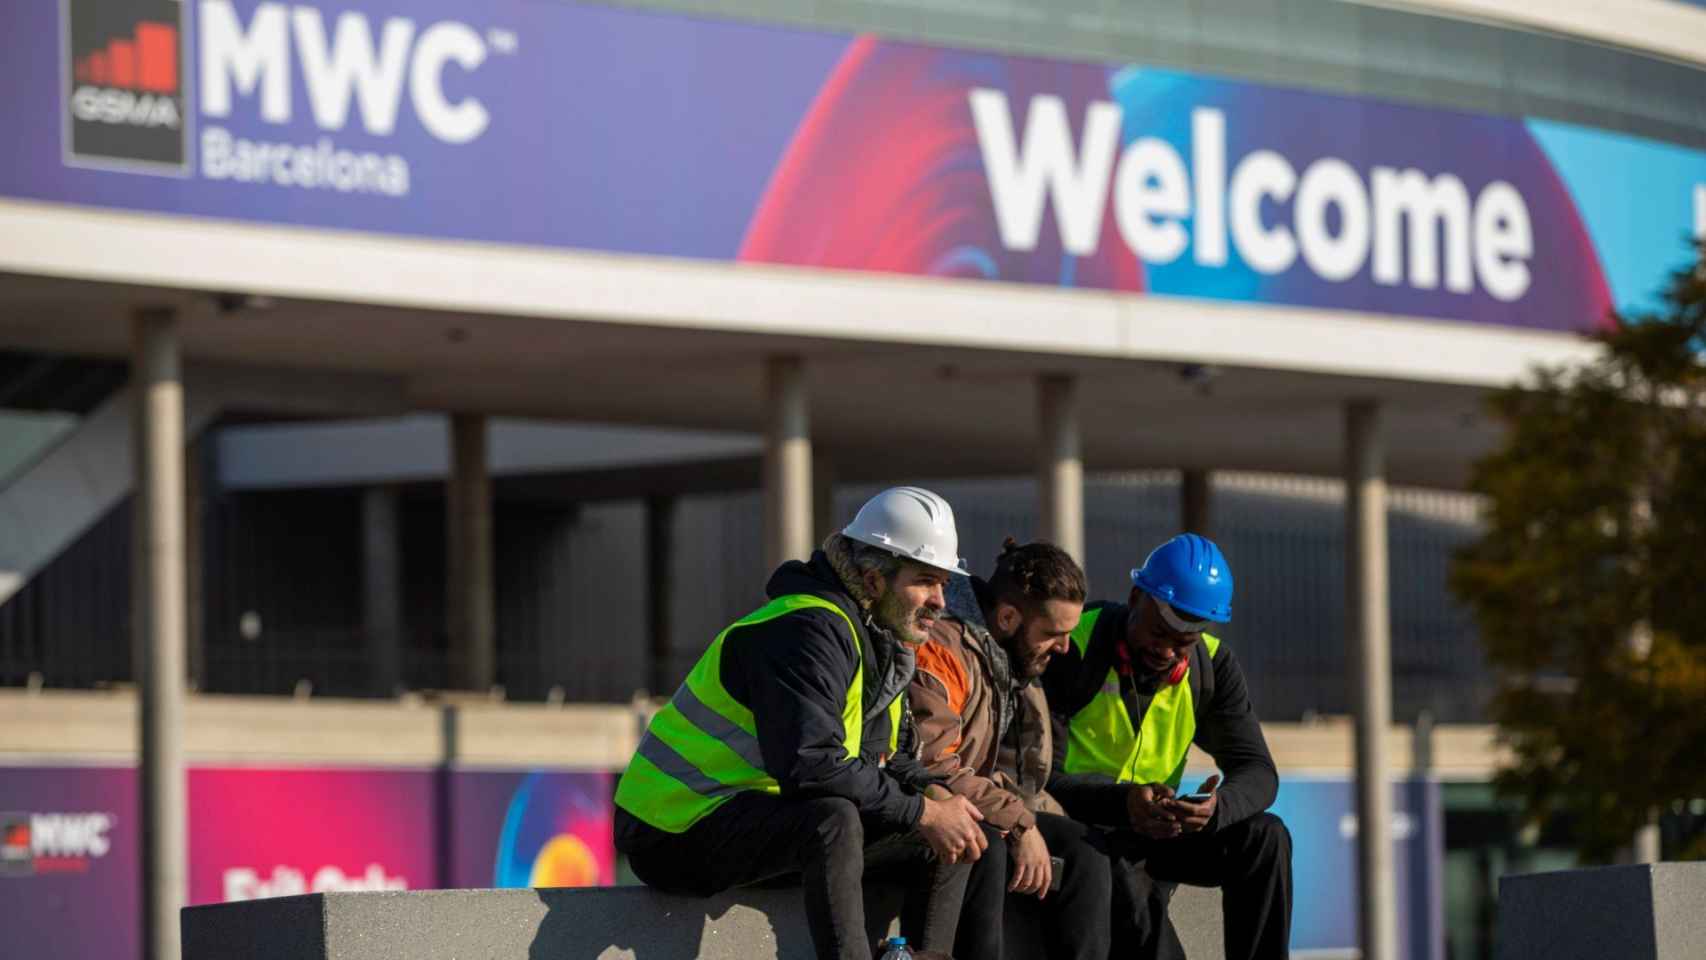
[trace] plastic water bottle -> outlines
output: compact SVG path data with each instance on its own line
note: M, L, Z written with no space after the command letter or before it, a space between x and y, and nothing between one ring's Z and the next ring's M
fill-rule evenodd
M907 945L906 937L897 936L889 939L885 944L879 960L912 960L914 955Z

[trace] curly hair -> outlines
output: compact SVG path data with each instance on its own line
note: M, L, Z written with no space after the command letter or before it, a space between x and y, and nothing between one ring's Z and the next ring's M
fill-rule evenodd
M1013 537L1007 537L988 582L989 588L996 599L1027 611L1037 610L1052 599L1081 604L1088 596L1087 577L1079 565L1066 551L1051 543L1037 540L1020 546Z
M873 570L886 579L892 578L902 567L905 562L902 558L885 549L853 540L840 533L831 533L824 542L822 548L832 567L850 595L861 609L869 610L873 603L864 586L863 573Z

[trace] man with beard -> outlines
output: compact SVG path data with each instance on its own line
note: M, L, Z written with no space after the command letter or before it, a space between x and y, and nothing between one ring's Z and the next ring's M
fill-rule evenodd
M1183 957L1183 951L1166 913L1166 903L1176 883L1222 887L1227 960L1271 960L1288 956L1291 903L1291 838L1281 819L1265 811L1277 795L1277 772L1248 695L1242 672L1230 649L1205 629L1231 620L1232 574L1218 546L1202 536L1182 533L1155 549L1133 574L1128 604L1090 604L1071 636L1071 647L1050 665L1043 680L1054 723L1055 764L1049 790L1075 819L1115 828L1109 839L1114 853L1115 941L1136 944L1137 957ZM1178 793L1191 743L1205 749L1225 776L1210 777L1192 798Z
M1052 544L1035 542L1020 546L1009 537L988 581L973 577L965 587L957 580L949 594L949 614L938 621L920 655L910 699L918 726L918 759L954 793L973 801L998 837L972 871L971 890L980 895L988 884L1016 895L1005 908L1040 915L1048 955L1056 960L1105 960L1110 951L1110 866L1099 831L1066 817L1045 788L1052 771L1052 737L1047 704L1037 681L1054 655L1065 653L1088 591L1085 576L1071 556ZM1001 960L1005 947L1000 918L993 923L962 923L957 943L959 956ZM1050 858L1060 857L1059 877Z
M807 921L819 960L871 960L861 880L866 874L893 874L908 886L901 930L932 955L945 957L954 940L970 867L986 845L976 808L959 797L924 797L925 780L900 764L890 765L904 721L903 693L915 668L915 651L944 609L943 590L953 573L964 574L951 508L940 496L917 487L898 487L874 496L840 534L831 535L809 562L789 561L776 570L766 587L771 602L720 632L669 703L655 715L616 790L615 839L639 879L662 890L706 896L740 885L797 873L803 885ZM963 905L972 918L1000 906L971 900Z

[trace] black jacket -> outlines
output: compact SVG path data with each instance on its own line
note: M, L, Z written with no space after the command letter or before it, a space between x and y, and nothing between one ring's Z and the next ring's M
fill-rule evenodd
M1194 743L1212 756L1223 775L1214 816L1207 829L1211 831L1246 819L1273 804L1278 788L1277 771L1251 703L1241 669L1229 646L1221 645L1209 672L1207 646L1200 642L1190 650L1193 692L1206 691L1206 704L1199 696ZM1076 820L1123 827L1127 822L1125 799L1131 787L1105 775L1064 773L1068 721L1097 694L1117 658L1116 644L1122 642L1129 607L1123 604L1103 603L1086 607L1103 610L1081 658L1075 643L1066 654L1053 657L1043 680L1053 722L1055 760L1048 790ZM1120 693L1134 724L1139 726L1155 693L1157 678L1121 674Z
M859 660L847 620L827 609L808 608L728 633L723 645L719 676L729 695L752 711L765 770L778 781L783 797L841 797L853 802L866 818L902 831L915 825L923 810L917 790L923 782L908 765L880 765L888 746L891 728L881 690L903 680L883 682L891 671L906 669L910 680L911 659L896 655L897 640L870 623L847 593L823 552L815 552L809 564L791 560L777 569L765 589L769 597L809 593L836 604L857 627L864 665L862 745L859 758L847 758L841 712ZM616 845L625 851L645 844L657 830L616 808Z

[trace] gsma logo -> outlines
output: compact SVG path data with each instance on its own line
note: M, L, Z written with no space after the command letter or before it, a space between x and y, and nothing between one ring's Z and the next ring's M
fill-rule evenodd
M177 0L61 0L64 38L62 65L66 151L71 162L171 173L185 171L188 130L183 62L183 4Z
M27 875L33 872L33 850L30 817L23 813L0 813L0 876L10 876Z

